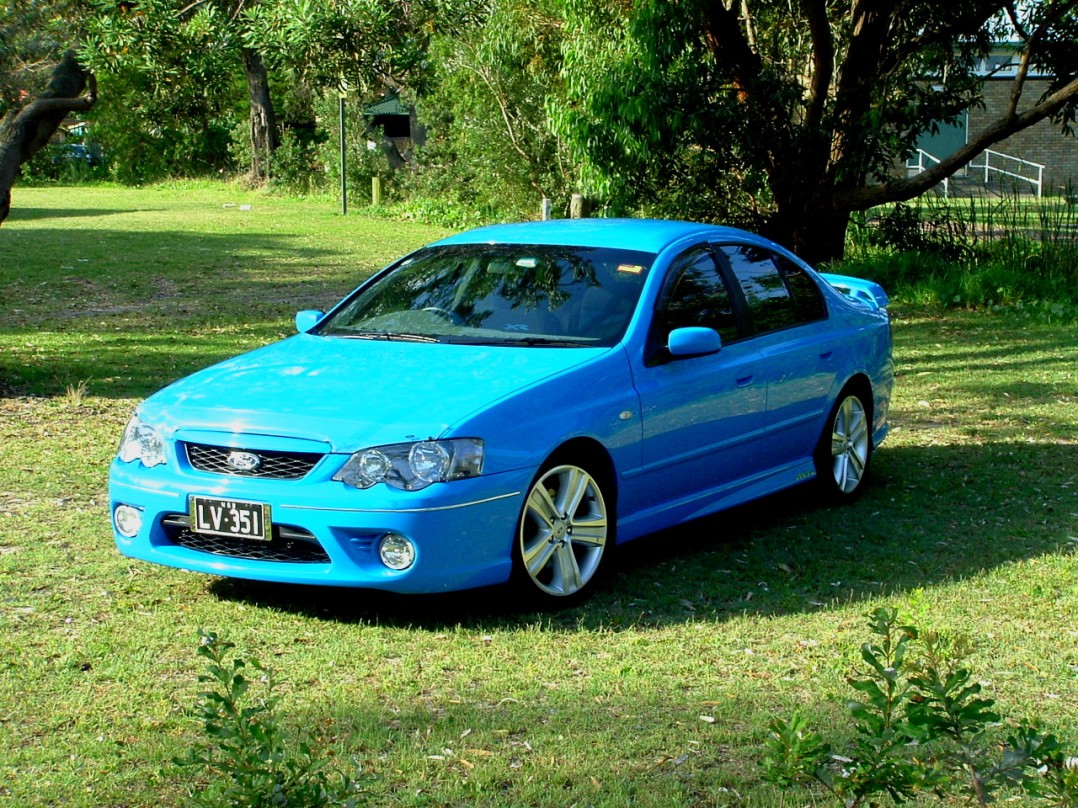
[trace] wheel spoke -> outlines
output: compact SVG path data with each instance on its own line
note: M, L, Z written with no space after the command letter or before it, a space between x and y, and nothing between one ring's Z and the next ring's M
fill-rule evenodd
M839 488L844 491L846 490L846 483L848 474L849 462L848 457L845 452L835 458L834 469L834 478Z
M841 407L842 432L848 435L850 430L850 425L856 417L855 403L856 399L851 396L846 398Z
M570 543L566 542L558 545L553 557L555 569L554 584L559 585L562 593L569 594L580 589L583 584L581 573L577 560Z
M843 434L841 434L837 429L833 432L831 441L832 451L832 456L836 458L840 457L845 451L845 439Z
M585 498L591 479L582 469L572 468L563 474L560 481L562 484L557 503L561 506L561 515L570 518L574 515Z
M544 485L536 485L529 496L527 508L528 513L538 521L544 527L552 529L553 523L559 516L558 508L547 489Z
M544 570L551 561L556 549L559 545L550 541L544 535L530 546L522 549L523 560L530 575L534 578Z
M867 418L861 413L850 431L850 441L855 444L860 445L868 436L868 427Z
M853 474L858 481L862 477L865 469L864 459L857 447L852 447L847 454L847 458Z
M605 545L608 525L605 516L600 516L583 520L574 520L571 524L572 542L594 547L600 547Z

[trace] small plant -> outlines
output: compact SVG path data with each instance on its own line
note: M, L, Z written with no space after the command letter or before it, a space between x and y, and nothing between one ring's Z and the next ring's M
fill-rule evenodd
M211 688L201 693L191 713L202 722L206 739L174 761L179 767L201 769L209 780L205 787L193 787L189 793L193 804L206 807L253 808L281 807L314 808L357 805L358 783L347 775L331 770L310 745L301 740L292 749L280 727L277 710L280 699L272 672L253 660L225 659L235 645L213 633L203 632L197 653L207 661L206 673L199 676L199 682L209 684ZM257 674L256 681L246 677L248 668ZM255 697L251 685L258 685L262 695Z
M65 387L63 398L68 405L75 408L80 407L85 403L86 396L88 395L88 379L73 384L69 383Z
M848 702L856 735L845 755L834 753L831 745L809 727L801 714L772 722L763 765L765 779L782 787L819 782L847 808L855 808L884 792L898 802L922 792L965 792L980 806L993 801L993 791L1005 787L1020 788L1054 806L1078 806L1078 759L1065 756L1057 739L1034 725L1022 724L1001 744L992 737L1001 720L965 665L973 649L968 638L919 631L915 626L899 625L897 611L880 608L870 614L869 629L879 639L862 645L861 655L869 670L865 676L848 680L861 699Z
M969 256L971 241L968 224L961 215L955 215L949 207L940 205L928 209L928 218L923 217L922 209L898 202L892 209L882 215L875 229L868 231L869 241L876 246L900 252L925 253L936 254L950 261L959 261Z

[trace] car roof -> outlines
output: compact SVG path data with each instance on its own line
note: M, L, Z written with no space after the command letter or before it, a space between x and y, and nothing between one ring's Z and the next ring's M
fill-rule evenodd
M536 244L631 249L657 254L671 244L691 236L713 238L749 238L761 244L766 241L745 231L728 227L680 221L647 219L566 219L486 226L461 233L436 242L437 245L479 244L484 243L507 244Z

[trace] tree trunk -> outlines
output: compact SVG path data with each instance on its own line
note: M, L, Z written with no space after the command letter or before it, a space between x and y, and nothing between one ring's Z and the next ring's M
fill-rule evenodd
M841 259L844 253L846 235L851 216L851 211L840 211L812 209L810 205L794 206L782 206L766 220L761 229L762 235L786 247L813 266Z
M96 80L78 64L74 51L69 50L54 70L47 89L34 101L21 109L10 113L0 123L0 225L7 218L11 207L11 189L20 172L21 166L47 144L70 111L88 111L96 102Z
M793 251L804 260L814 266L824 263L843 259L846 237L851 215L850 211L811 212L794 224L790 237Z
M242 53L249 94L252 154L251 159L251 176L253 180L261 181L267 179L270 173L270 158L279 145L279 141L274 110L270 93L268 74L262 59L256 51L244 48Z

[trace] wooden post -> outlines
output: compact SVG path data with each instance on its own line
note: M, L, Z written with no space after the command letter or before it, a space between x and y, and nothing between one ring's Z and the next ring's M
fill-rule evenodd
M345 97L342 93L339 98L339 132L340 154L340 180L341 216L347 215L347 169L346 146L346 122Z
M382 178L378 176L372 176L372 205L380 205L382 201L382 193L383 189L382 182Z
M571 198L570 213L570 217L574 219L588 218L588 208L586 200L582 194L574 193Z

